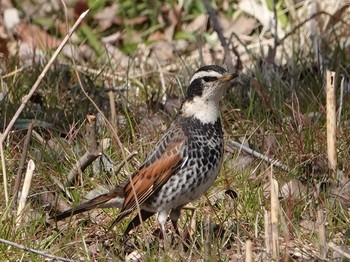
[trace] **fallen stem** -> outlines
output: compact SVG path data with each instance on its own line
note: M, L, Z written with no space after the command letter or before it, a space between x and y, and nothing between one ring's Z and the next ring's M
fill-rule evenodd
M252 155L267 162L276 167L280 168L285 171L290 172L290 168L279 161L268 157L254 150L239 143L232 140L228 140L227 142L229 146L230 146L241 149L247 153Z
M68 175L68 182L70 185L74 184L74 181L76 177L76 175L81 173L94 161L99 157L102 156L102 153L97 151L98 152L86 152L76 163L70 171Z
M350 252L348 252L344 251L341 247L336 245L332 242L329 242L328 245L329 248L343 256L349 259L350 259Z
M76 261L74 260L68 259L61 257L55 256L42 251L30 248L23 245L18 244L14 242L0 238L0 242L10 246L33 253L56 260L67 262Z

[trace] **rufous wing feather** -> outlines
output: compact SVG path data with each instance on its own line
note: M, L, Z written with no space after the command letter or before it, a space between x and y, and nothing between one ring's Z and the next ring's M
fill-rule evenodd
M168 145L164 153L157 159L153 162L140 168L138 172L134 174L130 182L125 186L124 190L125 200L121 212L113 223L110 228L114 227L117 223L143 203L160 187L165 184L176 170L182 164L181 149L185 141L175 142Z
M135 209L137 205L142 203L170 178L176 168L180 164L182 159L179 151L180 143L175 143L158 159L152 163L147 166L143 167L133 176L131 181L126 186L124 190L125 199L124 201L123 210Z

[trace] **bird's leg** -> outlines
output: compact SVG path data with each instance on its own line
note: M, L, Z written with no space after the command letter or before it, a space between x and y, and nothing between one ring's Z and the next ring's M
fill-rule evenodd
M144 222L149 218L155 214L156 213L145 211L146 210L141 210L140 215L138 213L134 218L128 225L125 231L124 230L124 235L128 235L130 231L137 227L138 226L142 223Z
M166 222L167 220L168 212L164 211L162 211L158 213L158 221L160 225L163 236L164 242L166 247L167 237L165 227Z
M183 206L180 206L176 207L177 208L171 210L170 215L170 219L174 228L175 232L179 237L180 235L177 224L178 220L180 216L181 211Z

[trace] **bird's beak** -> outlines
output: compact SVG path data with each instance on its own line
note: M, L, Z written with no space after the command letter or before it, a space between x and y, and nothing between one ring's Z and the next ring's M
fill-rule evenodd
M238 77L239 76L238 73L231 73L226 75L225 75L220 78L219 77L219 81L223 82L227 82L232 80Z

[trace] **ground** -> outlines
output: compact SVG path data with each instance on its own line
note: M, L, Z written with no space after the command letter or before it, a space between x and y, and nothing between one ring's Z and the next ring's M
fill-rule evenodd
M2 200L0 207L0 238L23 246L14 247L7 243L0 244L0 260L43 261L43 255L70 260L103 261L150 261L163 259L169 261L195 260L216 261L345 261L350 258L350 145L349 24L350 4L343 1L290 1L223 0L219 1L106 1L2 1L0 23L0 119L2 123L1 169L3 181L0 185ZM202 64L219 64L240 74L239 81L227 94L221 105L223 126L225 134L225 159L218 178L207 194L183 211L179 224L180 236L176 235L169 222L167 242L162 239L156 219L151 219L132 232L128 239L121 236L129 221L125 220L111 231L107 231L119 209L97 209L55 223L50 217L127 180L129 175L135 171L175 116L192 73ZM71 38L58 55L54 54L70 29L88 7L90 11L74 30ZM28 196L22 191L26 169L33 170ZM335 111L330 111L331 91L334 85ZM46 253L37 255L33 250L22 251L25 247ZM53 63L46 71L45 67L53 56ZM15 116L23 101L23 110ZM35 91L32 96L26 96L31 90Z

